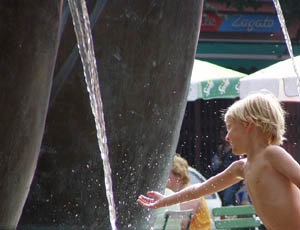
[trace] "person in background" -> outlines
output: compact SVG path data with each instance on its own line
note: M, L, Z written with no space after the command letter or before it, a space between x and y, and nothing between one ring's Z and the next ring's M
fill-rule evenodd
M217 151L214 153L212 158L211 161L212 175L215 175L219 173L222 163L222 157L223 153L224 145L223 141L219 141L217 144Z
M240 184L241 184L239 188L235 193L235 197L236 203L238 205L250 205L252 204L251 199L247 190L247 188L245 182L245 181L240 182ZM246 158L246 156L242 156L244 157L240 157L242 158Z
M211 228L210 215L205 198L200 196L200 198L182 203L180 203L180 210L194 209L194 214L189 227L190 230L210 230ZM173 160L173 164L167 184L167 188L171 189L172 191L177 192L181 190L190 186L190 179L189 175L188 170L189 165L188 165L187 161L178 154L176 154ZM182 225L182 229L187 229L188 220L183 220Z
M219 173L225 170L229 165L235 161L240 159L240 157L233 154L232 149L229 143L225 141L224 142L222 150L222 156L220 166L218 169L218 173ZM233 185L223 190L223 191L221 194L223 202L223 206L229 206L236 205L235 193L239 188L241 186L241 182L239 183L233 184Z
M235 194L235 197L237 205L249 205L251 204L251 200L246 187L245 183L243 183L239 189Z
M218 142L217 150L218 152L214 155L212 159L212 163L213 175L215 175L223 171L233 162L239 159L241 159L240 158L232 153L232 150L230 144L224 140L225 141L222 141ZM220 194L222 201L223 206L229 206L236 205L237 203L235 197L235 195L236 191L240 188L241 184L242 183L237 183L227 188L221 192L220 193Z

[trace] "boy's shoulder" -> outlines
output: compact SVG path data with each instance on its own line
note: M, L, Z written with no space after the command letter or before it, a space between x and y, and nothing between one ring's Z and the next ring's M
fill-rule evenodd
M247 159L248 158L241 158L243 159L239 159L233 162L231 165L237 167L244 167L245 163L246 165Z
M247 162L247 158L242 158L240 159L239 159L233 162L233 165L236 165L238 167L244 167Z
M270 145L265 148L264 153L265 157L270 158L278 157L282 156L286 154L288 154L286 150L280 146L276 145Z
M280 146L278 145L268 145L265 149L265 151L263 152L268 153L275 153L286 152L286 150Z
M233 171L235 175L242 177L244 176L244 168L247 162L247 158L242 158L244 159L240 159L235 161L230 165L230 169Z

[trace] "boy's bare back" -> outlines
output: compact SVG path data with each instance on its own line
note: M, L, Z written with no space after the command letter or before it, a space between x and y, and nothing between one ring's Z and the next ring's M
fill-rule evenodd
M298 187L300 187L299 168L298 164L285 150L278 146L269 146L252 156L248 155L248 159L245 163L244 168L244 177L248 192L251 198L256 211L264 223L268 230L295 230L300 229L300 191Z

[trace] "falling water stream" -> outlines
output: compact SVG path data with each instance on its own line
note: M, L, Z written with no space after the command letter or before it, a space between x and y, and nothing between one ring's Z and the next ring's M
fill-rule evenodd
M280 4L279 0L273 0L274 5L276 9L278 18L281 26L285 41L289 54L291 58L293 67L297 77L297 84L298 94L300 97L300 76L294 60L294 58L292 46L288 31L286 25L285 21Z
M115 205L113 195L111 173L111 169L109 161L109 153L108 149L103 110L103 105L102 103L97 69L90 24L88 13L85 0L68 0L70 9L72 15L74 27L76 35L83 68L88 91L92 110L95 120L97 133L98 143L100 150L103 163L105 179L106 194L109 206L109 212L110 222L113 230L117 230L116 223L116 218Z

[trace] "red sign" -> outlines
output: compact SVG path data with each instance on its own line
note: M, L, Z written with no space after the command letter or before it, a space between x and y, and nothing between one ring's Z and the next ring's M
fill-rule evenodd
M217 14L213 13L207 13L204 15L203 16L201 28L201 31L210 32L214 32L218 31L218 30L220 26L224 20L225 15L222 15L218 16Z

